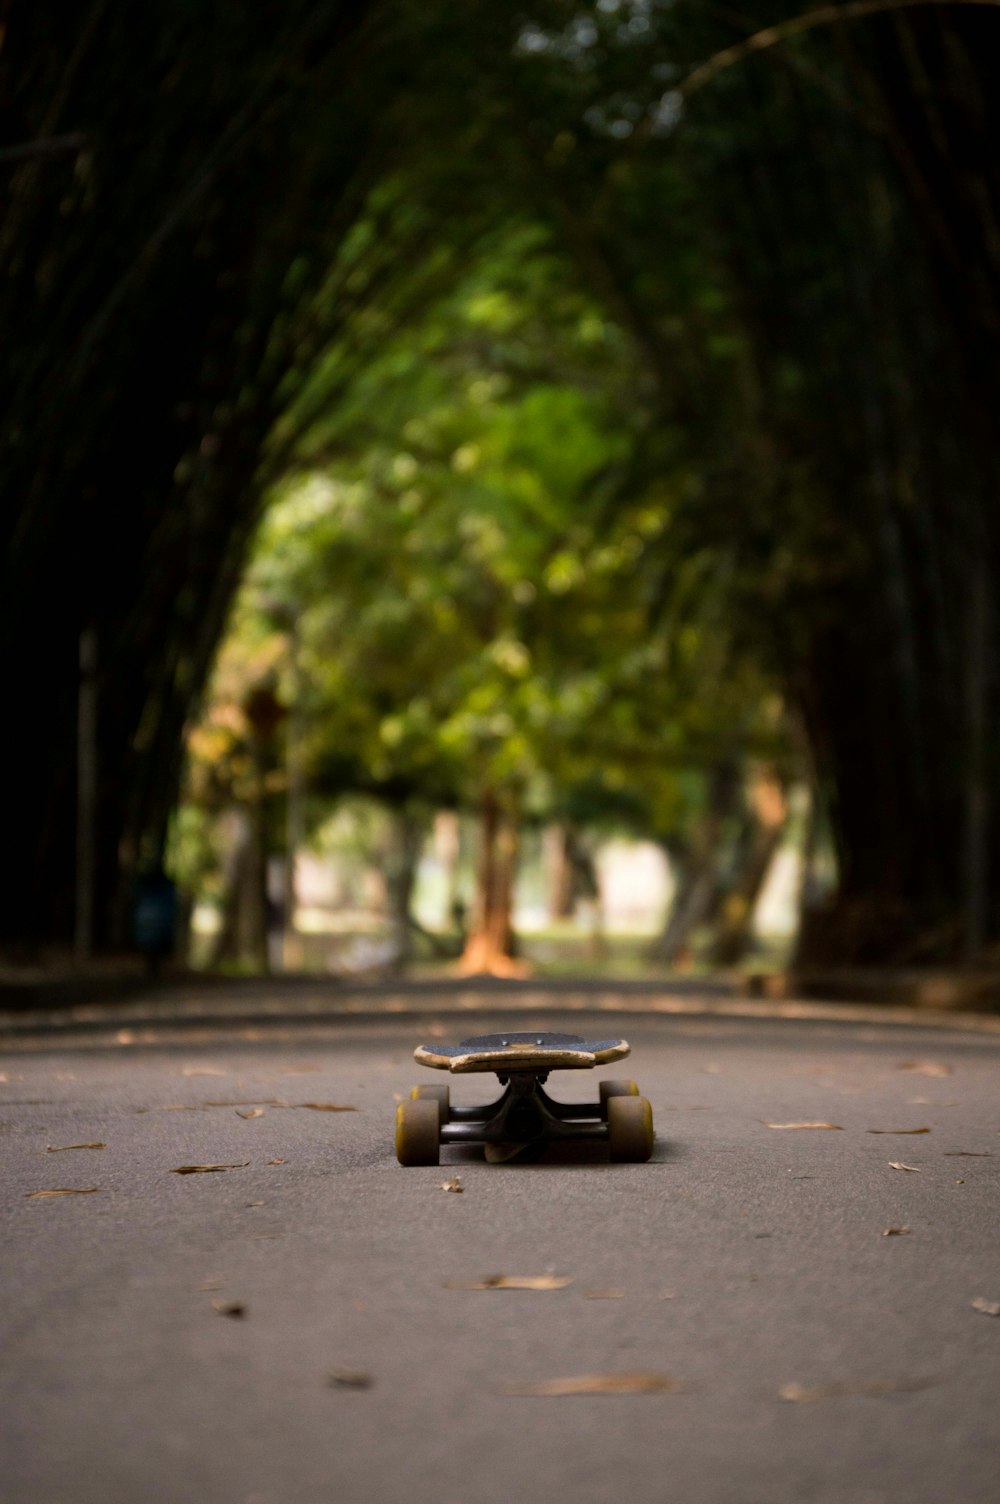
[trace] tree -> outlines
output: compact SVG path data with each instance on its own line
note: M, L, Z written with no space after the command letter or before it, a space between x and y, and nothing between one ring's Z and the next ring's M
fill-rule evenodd
M277 601L296 622L297 660L306 689L303 719L311 786L329 797L346 788L377 792L398 809L456 803L480 816L478 883L464 965L469 969L509 970L512 945L511 909L520 819L567 811L577 788L627 795L661 834L675 831L681 771L706 756L743 755L763 724L764 681L716 618L719 599L711 589L662 611L665 569L691 574L691 561L670 558L674 497L692 482L680 458L650 479L637 459L648 419L631 342L577 286L539 227L525 224L485 238L456 288L372 353L340 400L303 434L302 449L311 466L326 455L326 466L287 483L261 534L243 601L259 605L243 656ZM326 384L345 357L333 352L319 380ZM698 681L711 673L711 695Z

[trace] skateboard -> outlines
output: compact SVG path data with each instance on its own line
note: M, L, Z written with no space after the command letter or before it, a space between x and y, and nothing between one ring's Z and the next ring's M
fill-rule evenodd
M410 1100L398 1104L395 1141L397 1158L404 1166L439 1165L441 1144L485 1144L488 1159L510 1157L510 1152L566 1140L606 1142L613 1162L643 1162L649 1159L655 1142L651 1106L631 1080L600 1080L598 1101L565 1104L550 1097L543 1088L550 1071L587 1069L617 1061L631 1053L625 1040L588 1040L573 1034L545 1032L506 1032L472 1037L453 1045L431 1044L418 1047L414 1053L417 1063L457 1075L494 1072L504 1090L495 1102L473 1106L451 1104L449 1084L413 1087Z

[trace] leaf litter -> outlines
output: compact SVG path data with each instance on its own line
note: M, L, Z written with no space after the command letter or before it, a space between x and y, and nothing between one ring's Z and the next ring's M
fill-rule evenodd
M440 1184L440 1189L448 1192L463 1193L465 1189L461 1182L460 1177L454 1176Z
M504 1385L501 1393L511 1396L538 1397L561 1397L578 1395L683 1392L687 1387L684 1382L671 1375L654 1372L625 1372L582 1375L550 1379L537 1382L524 1382Z
M921 1173L920 1168L896 1161L890 1161L888 1166L896 1170L913 1173Z
M341 1367L330 1370L328 1377L328 1384L333 1387L363 1389L372 1387L374 1381L371 1374L364 1371Z
M946 1077L953 1074L953 1067L945 1063L932 1060L924 1060L918 1059L904 1061L897 1066L897 1070L906 1071L931 1077Z
M243 1162L235 1164L219 1164L187 1165L174 1168L168 1172L184 1175L214 1173L248 1167L251 1162Z
M991 1301L983 1297L975 1297L971 1303L973 1309L982 1314L992 1317L1000 1317L1000 1302Z
M263 1117L266 1110L262 1107L254 1107L244 1111L236 1108L236 1115L242 1119L248 1120Z
M763 1125L771 1129L784 1130L832 1130L843 1131L843 1126L831 1122L811 1121L773 1122L765 1121Z
M539 1291L546 1291L562 1289L574 1282L574 1277L547 1273L542 1275L522 1276L497 1274L473 1281L447 1281L445 1285L446 1289L480 1291L499 1289L509 1289Z
M54 1146L48 1145L44 1152L48 1153L63 1152L71 1150L102 1150L106 1148L106 1143L102 1142L91 1142L89 1143L83 1143L59 1146Z
M812 1403L823 1399L852 1396L880 1396L895 1393L915 1393L931 1387L938 1381L930 1377L911 1380L873 1380L853 1383L849 1382L833 1383L815 1386L806 1386L794 1382L782 1386L777 1393L783 1400L800 1403Z
M245 1303L237 1301L230 1302L221 1300L213 1300L212 1307L219 1315L238 1319L244 1317L247 1313L247 1307Z
M886 1237L908 1235L911 1231L910 1225L901 1225L897 1226L891 1226L883 1229L882 1236Z
M26 1194L26 1199L33 1199L60 1196L93 1194L102 1191L102 1187L91 1187L87 1188L64 1188L42 1189Z
M888 1129L880 1128L870 1128L865 1131L870 1134L893 1135L916 1135L925 1134L932 1131L929 1127Z

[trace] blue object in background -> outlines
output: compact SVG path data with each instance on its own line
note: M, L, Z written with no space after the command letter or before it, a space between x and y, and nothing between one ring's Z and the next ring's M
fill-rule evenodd
M133 940L137 949L151 958L167 957L173 953L176 941L177 921L177 886L160 868L141 877L136 884L132 921Z

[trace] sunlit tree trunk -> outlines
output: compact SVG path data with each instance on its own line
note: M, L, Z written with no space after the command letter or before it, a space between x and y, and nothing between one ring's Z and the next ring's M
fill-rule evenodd
M527 968L514 958L513 902L519 846L519 832L515 814L503 804L495 791L490 789L483 794L480 807L479 851L476 872L476 885L470 926L465 948L458 965L461 975L486 974L498 976L522 976Z

